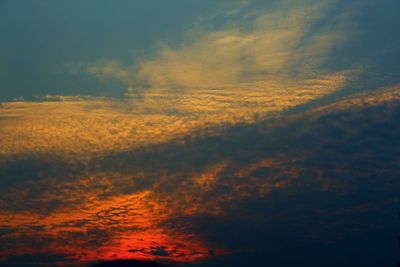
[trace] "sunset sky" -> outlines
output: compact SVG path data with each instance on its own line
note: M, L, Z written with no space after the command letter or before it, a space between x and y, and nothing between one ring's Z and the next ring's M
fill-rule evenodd
M395 266L400 259L397 237L400 233L400 28L398 0L136 0L40 0L0 0L0 267L88 267L100 262L120 259L156 261L173 266L263 266L279 267L294 266Z

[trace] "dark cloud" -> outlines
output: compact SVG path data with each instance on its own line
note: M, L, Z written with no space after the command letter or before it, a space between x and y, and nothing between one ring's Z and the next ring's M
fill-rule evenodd
M35 254L33 255L10 255L3 261L1 266L8 267L36 267L51 266L55 266L55 263L66 264L70 263L72 261L67 258L74 255L66 255L58 254L60 255L44 254Z
M357 265L374 266L395 263L397 211L400 201L398 196L399 182L399 143L396 137L399 130L400 102L395 89L356 96L322 107L253 124L226 128L217 135L185 138L176 141L93 158L83 167L72 169L60 167L64 162L42 156L42 160L32 161L17 158L4 166L7 174L18 174L19 163L23 175L27 169L35 178L21 180L13 186L16 196L4 191L2 209L6 211L34 211L48 216L48 222L37 217L31 222L23 217L18 225L2 227L1 239L4 250L26 249L26 244L33 244L44 252L49 244L62 244L72 251L79 250L78 256L67 256L75 261L100 248L122 255L115 243L130 237L127 247L120 247L130 257L184 258L190 256L214 256L198 266L242 266L247 263L256 266L289 266L300 262L305 266L350 266ZM170 237L184 235L168 243L161 235L147 245L145 232L155 236L160 229ZM89 209L84 207L91 197L96 204ZM204 243L202 248L189 246L199 240ZM135 198L144 192L150 192L148 197ZM40 203L40 208L35 208L32 203ZM14 208L14 199L19 206L18 210ZM64 210L71 215L65 218ZM189 242L179 245L182 240Z
M126 260L115 260L117 261L113 261L101 263L92 266L95 267L166 267L168 266L173 267L170 265L165 265L160 263L148 261L127 260Z

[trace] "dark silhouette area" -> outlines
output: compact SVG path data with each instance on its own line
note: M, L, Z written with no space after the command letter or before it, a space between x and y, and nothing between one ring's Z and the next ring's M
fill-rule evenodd
M400 248L400 234L399 236L397 236L398 245ZM396 263L398 264L395 266L400 267L400 261ZM400 218L400 214L399 212L399 216Z
M398 236L398 244L400 248L400 236ZM400 262L398 262L397 265L397 267L400 267Z
M92 267L172 267L174 266L159 263L151 261L130 260L113 260L115 261L104 262L92 265Z

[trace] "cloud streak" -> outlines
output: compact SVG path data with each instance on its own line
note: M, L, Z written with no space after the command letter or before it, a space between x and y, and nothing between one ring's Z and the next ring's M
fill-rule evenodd
M263 118L311 101L338 90L346 84L349 75L345 72L302 81L285 81L285 86L278 82L262 82L210 89L192 90L183 92L159 90L148 92L145 98L140 100L122 100L103 98L94 98L64 97L57 101L51 100L40 102L23 102L3 103L0 109L1 126L0 131L3 137L0 141L0 154L4 156L35 153L52 153L62 157L67 155L82 159L93 154L100 155L106 153L168 142L185 136L217 133L222 128L237 124L255 122Z
M334 2L330 1L297 1L285 1L265 10L246 10L240 19L235 16L235 23L229 23L218 29L209 31L198 29L192 31L187 39L175 48L165 46L158 51L153 59L143 59L128 67L123 67L122 63L115 60L107 61L101 61L87 67L86 71L102 78L115 78L129 85L131 94L146 88L154 89L165 88L169 90L185 89L189 90L207 88L234 86L240 84L247 83L250 91L252 82L280 81L297 76L300 80L314 77L317 72L321 73L318 66L326 60L331 49L341 43L346 35L343 27L320 27L315 31L315 24L327 15Z

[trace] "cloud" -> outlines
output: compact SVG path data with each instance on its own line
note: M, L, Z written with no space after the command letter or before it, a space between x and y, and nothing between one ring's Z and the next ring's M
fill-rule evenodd
M86 66L86 71L93 74L99 78L103 79L111 77L115 78L125 83L130 84L132 83L132 72L135 70L123 67L121 63L116 60L112 60L114 61L101 61L94 65L84 66L83 65L84 69ZM80 66L81 69L83 67L81 66Z
M128 67L123 67L121 63L115 60L107 61L101 61L87 67L86 71L102 78L111 77L127 83L133 92L137 88L166 88L170 90L211 88L264 81L281 81L296 76L303 80L315 76L316 72L323 73L318 66L326 60L331 49L339 44L344 40L346 34L342 25L336 28L331 26L316 26L321 19L326 17L330 9L334 5L334 1L284 1L279 4L260 11L250 9L244 5L238 5L244 12L241 18L235 17L234 23L229 23L215 30L201 30L201 26L191 32L188 38L175 48L166 46L158 51L152 59L143 59ZM341 24L335 21L336 26ZM251 90L251 84L247 89Z
M293 115L285 112L336 92L345 87L356 74L352 71L326 71L321 68L331 49L344 39L340 29L316 27L334 2L286 1L271 10L243 10L240 5L229 11L227 17L242 16L238 24L228 23L215 31L195 30L180 46L163 48L151 58L129 65L113 60L85 66L86 70L100 78L116 78L130 87L125 98L47 96L37 102L18 101L0 104L0 192L0 259L30 255L63 255L68 262L81 263L118 258L163 259L186 262L198 261L241 249L273 249L273 239L285 244L293 242L293 236L284 230L291 229L299 240L311 240L324 245L323 236L344 238L361 225L363 234L381 222L362 222L353 215L374 214L385 206L389 212L398 203L396 199L398 154L391 142L397 139L399 86L343 98L337 102L307 110L298 109ZM366 187L379 201L365 200L363 193ZM346 198L347 204L341 204L340 197ZM338 220L337 213L346 215Z
M247 26L250 30L243 30L239 28L232 28L214 32L207 32L200 35L198 39L188 44L183 44L181 48L176 50L167 48L160 51L155 60L143 60L138 67L138 78L147 82L153 87L163 87L194 88L211 87L263 80L293 72L296 67L306 67L310 64L315 64L317 60L327 52L328 47L334 43L334 36L331 32L320 35L312 36L313 40L312 44L303 44L306 32L316 18L314 14L319 10L297 6L287 12L272 10L265 14L257 14Z
M355 223L367 232L372 226L354 219L355 214L375 214L383 207L388 210L396 207L398 153L392 144L398 128L397 118L399 98L399 86L373 92L355 95L326 106L291 115L283 115L255 123L227 128L214 136L196 136L184 143L169 142L142 149L132 147L123 151L111 151L100 156L93 154L85 167L72 172L68 169L59 169L63 162L59 159L43 161L44 169L40 166L31 170L38 177L3 189L0 204L2 256L52 253L69 255L68 259L80 263L99 259L126 258L152 259L156 258L183 261L198 261L214 255L223 255L227 251L244 248L231 241L238 238L246 248L258 245L250 243L259 239L268 240L272 229L278 229L284 243L292 239L276 225L284 225L291 229L300 229L303 234L294 232L299 239L321 242L319 235L330 237L340 231L340 236L352 235ZM258 230L243 237L227 233L247 229L250 222ZM378 202L363 199L362 189L367 185L370 194L381 200ZM324 227L311 221L312 217L324 221ZM9 160L17 167L21 157L15 157ZM38 155L43 159L54 157L52 153ZM314 237L310 232L309 225L314 225L312 231L319 233ZM221 229L222 225L228 229L213 232L214 228ZM346 198L346 206L337 199ZM311 206L306 205L309 198L313 199ZM36 247L26 247L30 241ZM8 170L6 162L1 170ZM376 177L380 177L380 183L376 185ZM346 215L338 220L338 213ZM42 163L33 160L33 165ZM323 199L329 203L314 200ZM311 235L304 238L304 232ZM356 195L360 201L352 199ZM12 175L18 178L18 172Z
M333 2L302 1L294 3L289 1L261 10L250 9L250 4L245 1L234 6L242 10L239 18L235 17L235 23L228 22L217 29L206 31L204 25L188 34L188 38L175 48L166 47L157 52L152 59L144 59L131 65L124 64L116 60L104 60L91 65L84 65L80 67L102 79L113 77L127 84L129 88L125 100L89 97L46 96L43 102L23 102L5 103L1 105L2 135L0 154L4 156L38 153L48 153L85 162L94 154L99 155L174 141L181 142L186 137L212 134L232 125L255 122L328 95L345 87L357 74L353 71L324 71L319 68L319 63L324 61L331 48L342 41L344 31L330 27L315 27L316 22L325 17Z
M170 265L165 265L160 263L147 261L124 260L126 261L120 260L116 260L118 261L113 261L101 263L93 266L94 267L140 267L168 267L166 266L173 267Z
M178 141L185 137L216 133L222 129L235 124L251 123L322 97L338 90L346 84L351 74L344 72L339 72L301 81L289 80L283 82L269 81L208 89L181 91L150 90L143 99L124 100L90 97L55 97L47 96L47 101L35 102L19 102L3 103L0 107L0 118L2 122L0 132L3 137L0 141L0 155L6 158L11 156L36 153L52 154L83 162L95 154L99 156L103 154L168 142L174 140Z

